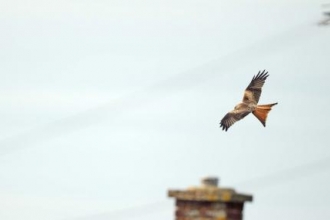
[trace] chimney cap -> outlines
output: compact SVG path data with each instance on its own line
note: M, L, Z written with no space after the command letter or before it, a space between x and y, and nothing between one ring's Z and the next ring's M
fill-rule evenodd
M202 186L192 187L187 188L189 189L183 190L168 190L168 196L176 198L178 200L202 201L212 201L233 202L239 202L252 201L253 199L252 195L243 194L239 193L236 193L234 189L218 187L218 177L207 177L202 179Z

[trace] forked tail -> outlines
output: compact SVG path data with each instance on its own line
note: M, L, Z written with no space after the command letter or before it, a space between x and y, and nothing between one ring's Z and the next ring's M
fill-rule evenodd
M271 107L275 105L279 103L272 103L274 104L258 105L252 113L254 114L263 125L265 128L266 124L266 121L269 111L273 108Z

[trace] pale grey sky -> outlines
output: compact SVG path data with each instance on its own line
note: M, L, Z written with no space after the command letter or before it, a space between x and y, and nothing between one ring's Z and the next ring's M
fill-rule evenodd
M328 186L330 181L329 118L328 113L330 109L328 90L330 83L330 28L316 25L322 18L321 1L212 1L91 1L83 0L66 1L0 1L0 64L0 110L2 117L0 128L0 218L9 220L28 219L127 219L130 210L139 219L173 219L174 208L172 200L166 198L167 188L182 188L199 184L200 177L214 175L221 177L221 185L233 187L238 191L254 194L255 201L245 206L245 220L310 219L329 220L330 192ZM280 102L270 113L266 129L252 115L236 124L226 133L219 128L219 120L241 100L243 92L253 76L261 69L267 69L270 75L265 84L260 103ZM114 214L113 210L124 210Z

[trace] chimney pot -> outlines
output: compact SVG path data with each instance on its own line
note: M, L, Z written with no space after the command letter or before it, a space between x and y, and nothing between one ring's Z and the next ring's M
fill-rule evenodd
M216 177L205 177L207 178L203 178L202 181L202 185L205 186L217 187L218 185L219 179Z

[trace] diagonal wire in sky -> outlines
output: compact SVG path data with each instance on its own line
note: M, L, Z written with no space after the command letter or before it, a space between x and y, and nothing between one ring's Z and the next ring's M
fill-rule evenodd
M4 139L0 141L0 155L4 155L29 146L33 145L80 130L101 122L105 120L109 117L117 116L130 109L135 108L144 104L152 101L172 92L177 92L191 88L219 76L221 72L231 71L236 68L244 66L253 60L267 55L279 52L306 38L312 37L315 31L311 31L309 25L298 25L274 36L269 37L243 48L228 54L227 55L181 73L167 79L163 80L141 90L111 102L71 116L40 126L33 128L30 130Z
M94 214L72 218L75 220L88 220L95 219L99 220L120 219L131 219L131 218L144 216L155 213L158 213L168 209L169 200L161 200L161 201L151 202L153 203L144 204L137 206L126 208L109 212Z
M330 166L330 156L311 162L306 163L293 167L282 170L264 175L265 176L256 177L252 179L238 183L238 186L254 190L260 190L276 185L294 180L305 177L318 174L329 170Z
M271 173L258 177L235 184L239 187L242 187L250 189L254 191L263 190L263 189L281 184L294 180L301 178L308 177L328 171L330 166L330 156L315 161L304 163L297 166L285 169L277 172ZM122 219L128 219L134 216L145 216L151 213L160 212L167 209L168 200L164 200L162 201L158 201L151 203L142 205L104 213L95 214L74 218L74 220L91 220Z

